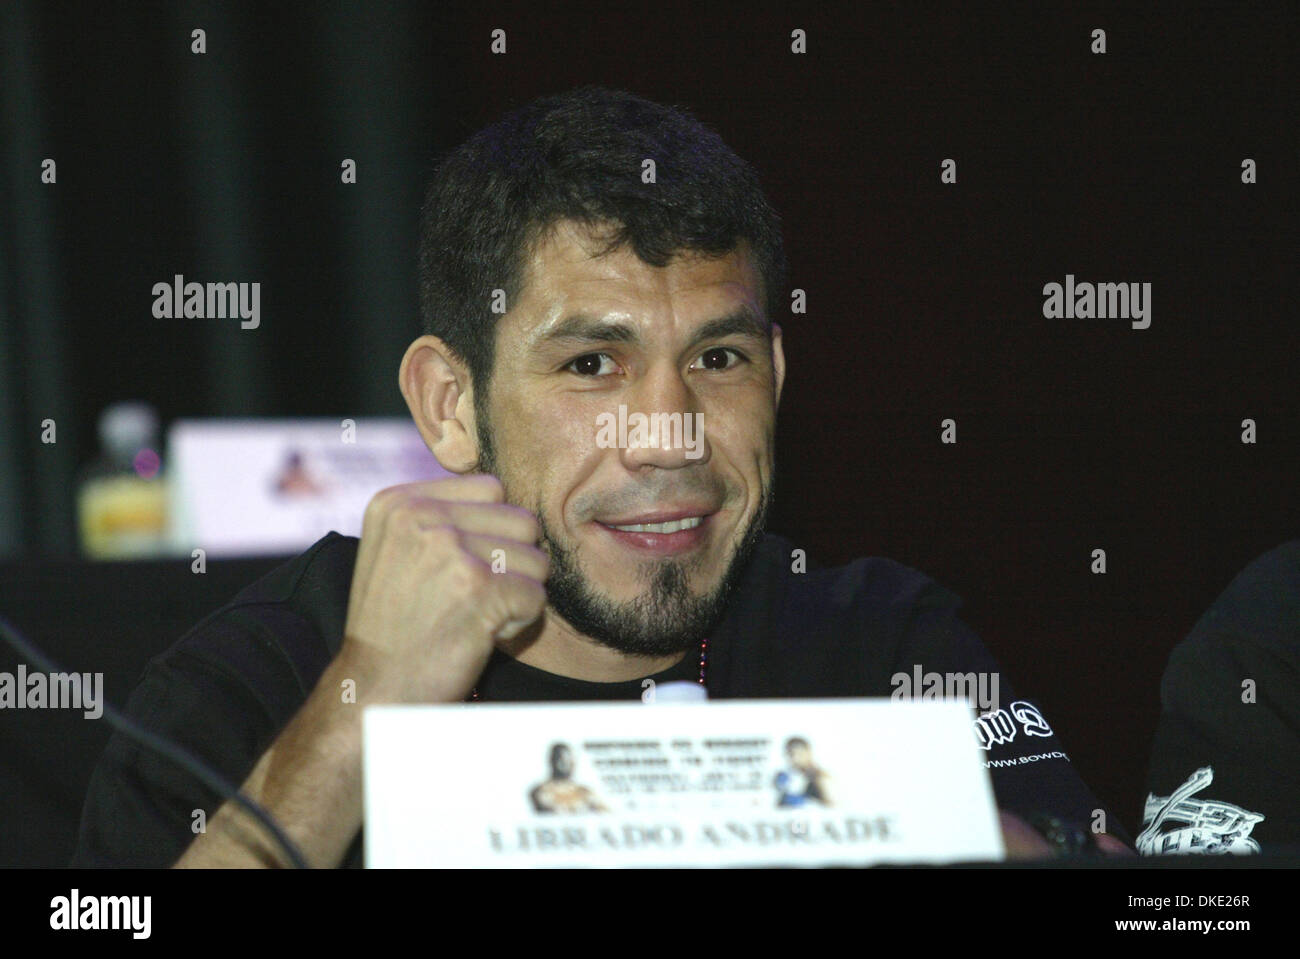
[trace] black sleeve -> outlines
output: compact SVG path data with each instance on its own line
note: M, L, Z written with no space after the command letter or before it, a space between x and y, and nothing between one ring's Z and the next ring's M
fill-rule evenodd
M1161 683L1162 710L1150 760L1143 826L1136 845L1141 855L1294 852L1300 847L1300 652L1300 541L1286 544L1252 562L1217 599L1171 656Z
M999 807L1025 818L1039 812L1087 829L1108 832L1131 846L1132 842L1118 817L1101 805L1076 772L1048 720L1033 701L1018 697L1010 682L974 631L957 616L962 601L952 592L929 580L916 599L910 623L899 648L893 672L916 676L916 672L965 677L970 694L980 707L973 715L975 737L981 749Z
M263 640L227 619L207 622L202 629L151 662L123 710L142 727L183 747L239 787L305 695L298 691L299 682L288 662ZM198 809L209 821L221 804L220 797L176 762L116 731L92 774L84 806L73 866L95 867L114 866L170 867L197 835Z

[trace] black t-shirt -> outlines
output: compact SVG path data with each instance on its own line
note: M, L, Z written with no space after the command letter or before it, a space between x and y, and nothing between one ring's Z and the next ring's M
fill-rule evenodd
M1043 812L1086 826L1101 807L1078 776L1047 722L1031 702L1018 700L980 639L956 616L961 600L923 574L886 558L863 558L837 568L794 567L791 542L770 533L765 536L709 643L707 681L709 698L888 697L909 691L924 699L942 690L928 677L998 675L998 708L973 719L999 806L1022 815ZM358 539L331 533L302 554L248 587L150 662L126 709L142 725L180 743L238 784L299 708L340 647ZM73 865L171 865L193 839L194 809L204 809L209 819L221 804L218 796L173 762L115 733L92 776ZM477 685L484 701L635 699L642 697L643 682L595 683L551 675L496 652ZM698 678L698 658L689 653L679 664L653 677L657 682ZM343 861L346 866L362 865L360 834ZM1128 841L1116 817L1106 813L1107 830ZM922 681L911 691L899 676Z
M1153 747L1139 852L1145 855L1211 853L1300 853L1300 541L1291 541L1255 560L1233 580L1172 653L1161 686L1162 712Z

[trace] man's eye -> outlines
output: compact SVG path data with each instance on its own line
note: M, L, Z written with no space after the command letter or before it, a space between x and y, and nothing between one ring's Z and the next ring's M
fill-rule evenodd
M576 358L565 365L564 369L571 371L581 376L591 377L611 374L614 370L614 364L608 354L597 353L587 354Z
M745 358L739 351L728 347L717 347L705 351L699 358L699 364L703 369L718 370L727 369L742 362ZM737 362L731 363L732 357Z

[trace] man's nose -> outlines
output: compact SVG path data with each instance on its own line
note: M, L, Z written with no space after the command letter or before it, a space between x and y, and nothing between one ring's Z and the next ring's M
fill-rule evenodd
M680 371L670 368L666 364L649 372L634 389L626 393L628 428L627 444L620 452L624 465L631 471L647 466L674 469L701 463L708 460L708 446L704 432L704 417Z

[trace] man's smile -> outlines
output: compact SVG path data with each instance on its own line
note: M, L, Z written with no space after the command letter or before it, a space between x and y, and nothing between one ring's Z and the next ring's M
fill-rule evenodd
M652 514L617 523L595 522L598 527L606 532L613 541L624 547L647 553L662 555L674 555L701 547L711 531L709 520L713 514L676 510L662 514Z

